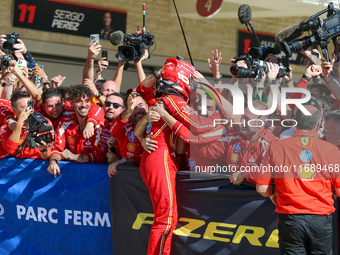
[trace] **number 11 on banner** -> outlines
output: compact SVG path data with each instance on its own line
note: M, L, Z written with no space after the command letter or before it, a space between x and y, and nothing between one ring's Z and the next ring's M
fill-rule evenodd
M29 5L29 6L26 4L20 4L18 7L20 11L19 22L25 22L26 18L26 14L28 11L28 18L27 22L29 23L33 23L36 9L36 6L34 5Z

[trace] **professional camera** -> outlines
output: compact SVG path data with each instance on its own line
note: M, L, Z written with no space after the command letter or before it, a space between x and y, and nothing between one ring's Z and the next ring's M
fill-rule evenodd
M53 127L50 121L45 118L38 112L29 115L28 120L29 123L28 128L28 134L27 142L30 149L33 149L37 147L37 143L41 144L41 141L43 141L47 144L53 142L54 138L54 132Z
M143 26L141 31L138 26L136 33L129 35L125 34L119 30L114 32L110 34L109 38L110 42L114 45L118 45L124 42L124 45L118 47L118 52L116 56L120 61L136 61L140 60L144 53L145 49L149 50L148 51L148 58L150 58L150 48L154 43L154 36L149 32L145 32L145 5L143 2Z
M235 57L235 63L242 60L246 62L248 68L240 67L236 65L230 67L230 70L232 74L237 76L240 78L257 78L261 79L262 77L262 72L268 73L268 69L267 62L257 58L252 57L249 53L248 57L247 55L243 55L239 57ZM277 76L278 78L287 75L289 72L289 63L287 58L285 57L281 57L283 58L277 60L279 60L279 72ZM266 55L262 53L261 52L262 55L257 54L255 53L256 56L260 56L261 58L265 55L266 58L269 53ZM253 56L254 54L254 50L252 54ZM268 49L267 52L269 52Z
M306 21L302 21L300 24L295 24L289 27L284 29L276 34L275 40L283 49L287 56L291 57L292 52L296 52L307 49L310 45L314 44L319 45L321 49L325 50L324 54L327 59L328 57L328 52L327 47L330 41L332 40L335 47L337 50L336 43L336 37L340 36L340 10L334 8L334 4L330 2L327 8L310 17L310 19ZM301 39L293 40L302 35L306 31L310 31L312 35L304 37ZM322 20L319 16L327 12L327 19Z
M10 35L7 34L5 38L6 41L3 44L3 46L4 52L8 53L7 52L13 51L13 45L19 42L16 41L19 39L19 34L18 34L15 32L14 32Z
M138 30L137 32L130 35L124 35L124 45L118 47L118 51L117 56L119 60L124 61L136 61L140 60L144 53L145 49L151 50L150 49L150 45L151 47L154 43L154 36L149 32L145 33L141 30ZM148 57L149 58L150 56L150 52Z
M273 54L280 54L280 52L281 52L279 48L273 48L267 45L268 44L263 44L259 47L254 47L250 48L248 53L253 59L257 59L264 60L268 55L272 53Z
M2 56L1 55L0 60L1 66L5 69L7 69L9 67L9 63L12 59L10 56L6 55Z

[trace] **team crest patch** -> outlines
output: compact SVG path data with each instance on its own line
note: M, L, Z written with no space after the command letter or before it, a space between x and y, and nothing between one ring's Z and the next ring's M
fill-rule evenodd
M134 151L135 149L135 145L133 143L129 143L128 146L127 146L129 151Z
M231 161L235 163L238 162L239 158L238 154L233 154L231 157Z
M305 150L301 152L300 155L300 159L304 162L309 162L312 158L312 153L310 151L306 150Z
M135 136L133 132L132 132L128 135L128 139L133 142L135 141Z
M305 165L301 165L298 170L298 173L301 178L306 181L310 180L314 180L313 179L316 174L315 169L308 164L303 164Z
M305 146L308 144L309 140L309 138L308 137L305 137L301 138L301 143Z
M73 144L75 141L76 140L72 137L69 137L68 140L70 144Z
M238 152L237 153L241 151L241 147L240 143L236 143L233 147L234 152Z

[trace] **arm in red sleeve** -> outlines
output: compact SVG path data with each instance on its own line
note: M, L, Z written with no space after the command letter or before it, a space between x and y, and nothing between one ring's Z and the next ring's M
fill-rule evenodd
M61 157L59 158L63 158L61 154L65 149L66 148L66 144L65 131L68 127L67 123L64 123L63 118L59 123L55 133L55 139L52 148L50 156L57 154Z
M106 141L110 135L108 131L109 130L105 128L100 124L96 126L95 132L95 136L92 151L87 155L88 157L89 162L93 163L106 163L106 154L108 149ZM92 157L92 162L90 160Z
M213 116L209 118L203 118L198 116L197 114L191 113L191 109L183 99L177 96L166 96L161 98L166 106L168 112L176 119L182 123L188 128L190 128L190 131L196 134L206 133L215 127L214 119L221 119L221 115L219 112L215 112Z
M10 118L14 118L14 114L15 115L13 111L10 109L9 109L2 111L0 114L0 125L7 124L4 122Z
M155 97L154 99L155 93L152 87L145 87L144 88L143 83L142 81L136 89L136 92L141 94L146 101L148 105L149 106L154 105L156 101Z
M216 141L222 137L226 132L225 128L221 125L219 125L212 129L208 132L201 134L197 135L192 133L188 128L178 121L177 121L173 127L172 130L174 134L183 140L187 143L204 144L210 143Z
M90 122L92 122L94 125L95 126L99 123L103 121L104 121L105 116L105 112L104 109L96 104L91 104L90 110L88 114L88 118L87 123Z
M19 144L12 141L9 138L12 132L8 127L7 125L3 125L0 130L1 136L1 142L4 149L8 154L15 155L16 152L19 146Z

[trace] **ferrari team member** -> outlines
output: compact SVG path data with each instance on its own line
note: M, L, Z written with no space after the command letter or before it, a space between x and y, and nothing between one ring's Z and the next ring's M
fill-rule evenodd
M106 163L106 156L107 148L106 141L110 134L105 134L102 123L99 123L94 130L95 135L88 139L84 139L84 131L87 121L91 105L92 93L90 89L83 85L72 85L68 91L70 101L75 113L71 117L67 116L63 116L57 127L56 136L53 149L49 158L50 164L47 170L56 177L58 172L60 175L60 170L57 163L61 160L70 160L85 163Z
M138 165L140 161L141 156L143 152L143 148L140 143L135 137L134 132L135 127L139 121L141 119L147 114L148 110L147 104L142 95L133 93L128 96L126 104L126 110L113 120L111 124L110 132L112 136L116 138L118 143L119 152L121 159L109 165L108 171L109 177L118 173L116 167L119 165L128 163Z
M140 166L141 176L149 191L149 195L151 199L155 216L149 239L148 250L148 254L170 254L171 243L173 232L177 224L177 207L175 186L177 167L175 161L175 145L172 138L172 130L163 120L159 120L146 128L146 132L153 140L157 141L157 149L151 153L144 151ZM180 112L188 109L187 103L190 93L190 86L189 81L191 76L195 70L191 65L185 62L174 59L168 59L161 72L161 77L166 78L165 84L168 82L178 87L171 86L166 90L166 94L159 99L165 104L169 112L179 111ZM157 165L157 169L155 169L154 165Z
M28 158L43 159L47 159L50 152L46 147L45 143L41 144L37 147L33 149L29 149L26 138L27 136L28 117L33 111L33 109L26 111L27 101L31 99L28 93L18 91L12 94L11 99L12 109L16 116L16 123L13 131L9 128L8 124L3 125L0 130L2 147L3 147L1 158L9 155L20 158ZM4 154L4 150L8 154L6 155ZM48 123L52 126L51 122ZM53 134L54 137L54 131Z
M264 125L261 127L259 126L265 122L266 116L260 116L251 113L248 107L244 110L244 114L241 119L241 127L239 129L233 129L227 132L227 137L228 141L226 145L226 155L227 157L226 162L232 170L234 174L230 177L230 181L234 184L237 185L241 184L244 180L254 183L252 174L249 167L255 166L259 166L263 157L263 153L272 142L278 140ZM260 110L266 110L267 106L262 102L258 100L253 102L254 108ZM248 120L257 120L252 122L253 127L248 124Z
M35 110L41 113L45 117L51 120L53 125L54 129L56 129L63 116L64 120L68 118L72 118L74 114L74 110L72 106L69 102L65 102L61 93L58 89L54 88L49 88L43 92L41 96L42 102ZM101 111L101 107L95 104L91 104L90 110L88 114L87 124L84 130L84 138L90 138L94 133L94 127L104 119L104 111Z
M297 129L293 137L274 142L268 147L261 166L262 171L253 179L257 182L256 188L259 193L266 197L270 196L273 202L276 203L276 210L279 214L279 222L278 226L279 234L279 244L281 254L332 254L332 214L335 210L334 206L333 191L336 196L340 196L340 180L338 177L338 172L340 163L339 150L336 146L329 143L318 138L316 131L318 130L321 119L321 110L311 105L305 105L305 108L313 115L304 115L299 109L296 115ZM289 171L267 171L268 169L277 167L278 169L282 166L291 167ZM274 181L276 188L270 184Z
M335 110L326 114L324 117L325 120L323 133L324 133L326 141L331 143L337 146L339 149L340 151L340 110Z

